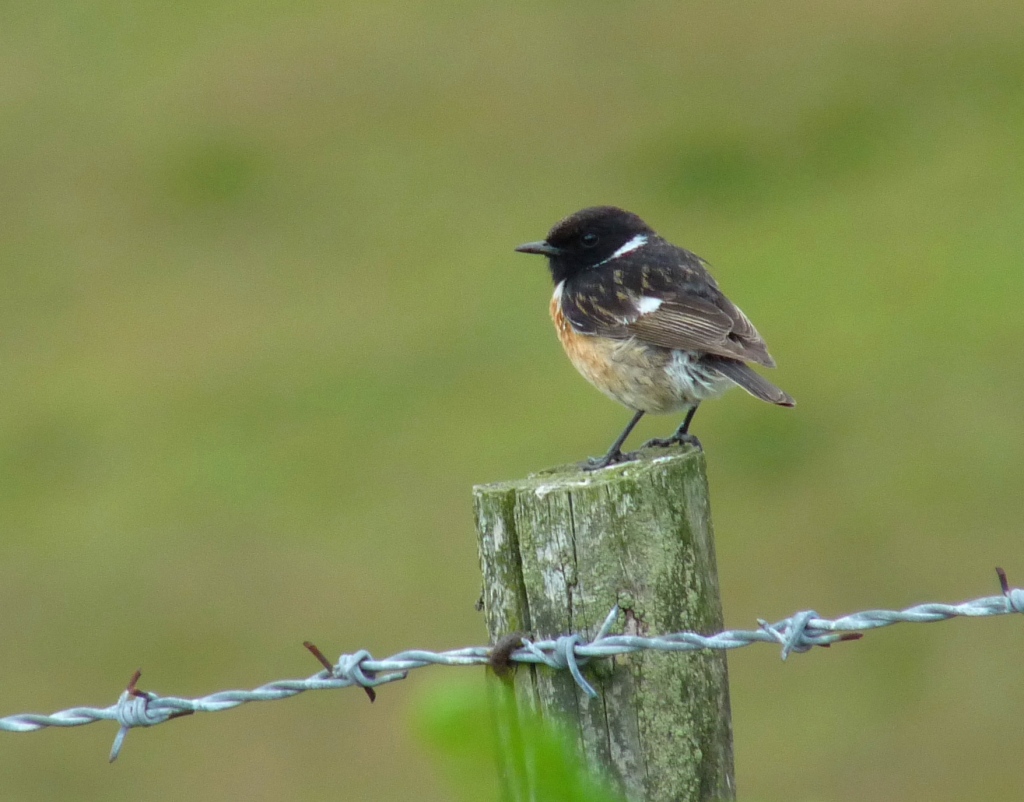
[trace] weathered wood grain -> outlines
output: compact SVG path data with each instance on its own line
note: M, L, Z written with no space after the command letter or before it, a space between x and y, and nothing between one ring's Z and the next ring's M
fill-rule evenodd
M656 451L640 460L587 474L572 466L518 480L475 487L474 493L484 587L484 611L492 641L518 629L540 639L575 632L593 638L613 604L623 609L616 631L652 635L690 629L708 635L723 627L703 453L693 448ZM619 658L592 662L583 672L601 695L592 700L575 685L568 672L556 672L544 667L520 668L514 680L519 702L561 719L570 726L589 765L604 774L633 801L734 799L733 760L725 652L676 654L644 652Z

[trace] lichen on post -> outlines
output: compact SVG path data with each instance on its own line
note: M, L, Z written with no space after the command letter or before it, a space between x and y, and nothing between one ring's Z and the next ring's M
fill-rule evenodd
M622 610L616 631L648 636L686 630L709 634L723 629L704 455L692 446L648 452L640 459L594 472L582 472L574 465L521 479L475 487L474 492L483 584L484 610L492 643L510 632L522 631L542 640L573 632L592 639L614 604ZM732 740L725 652L666 653L645 651L611 659L592 661L583 672L600 695L594 700L577 687L568 672L539 667L519 668L514 679L519 703L563 721L575 736L587 763L635 802L734 799Z

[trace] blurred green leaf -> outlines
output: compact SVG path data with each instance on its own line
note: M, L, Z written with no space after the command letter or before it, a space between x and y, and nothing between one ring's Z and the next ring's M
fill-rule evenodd
M489 675L486 685L465 683L442 686L422 701L418 713L418 728L422 737L440 757L459 799L468 800L504 799L508 802L621 802L621 798L613 793L584 767L573 743L556 723L542 718L538 713L518 708L512 688Z

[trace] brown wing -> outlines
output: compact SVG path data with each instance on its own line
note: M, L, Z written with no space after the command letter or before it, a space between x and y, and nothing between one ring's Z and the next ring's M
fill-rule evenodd
M692 271L667 276L664 267L644 265L634 270L619 270L600 276L590 276L563 286L561 301L564 314L578 332L622 339L634 337L648 343L668 348L699 352L757 363L769 367L776 365L758 332L742 312L720 292L711 278L699 281Z
M775 367L761 336L742 311L721 292L703 260L694 254L656 237L649 244L598 269L586 271L560 284L562 311L578 332L624 339L633 337L651 344L674 349L700 352Z
M641 296L635 300L636 316L623 325L625 331L643 341L669 348L702 352L754 362L769 367L776 366L762 338L744 314L721 293L716 293L717 298L677 295L659 299L660 303L643 300L653 296Z

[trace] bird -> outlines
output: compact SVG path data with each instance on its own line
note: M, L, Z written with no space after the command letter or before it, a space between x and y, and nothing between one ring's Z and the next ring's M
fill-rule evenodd
M796 405L792 397L753 370L748 363L776 367L764 340L744 313L721 291L703 258L662 238L637 215L613 206L594 206L577 211L553 225L545 239L516 246L516 252L546 256L555 287L549 309L559 339L572 364L594 387L634 412L634 416L603 457L589 459L584 467L593 471L631 458L620 450L632 430L645 414L686 413L672 437L649 440L644 448L686 443L702 447L688 430L699 405L737 385L760 400L788 408Z

